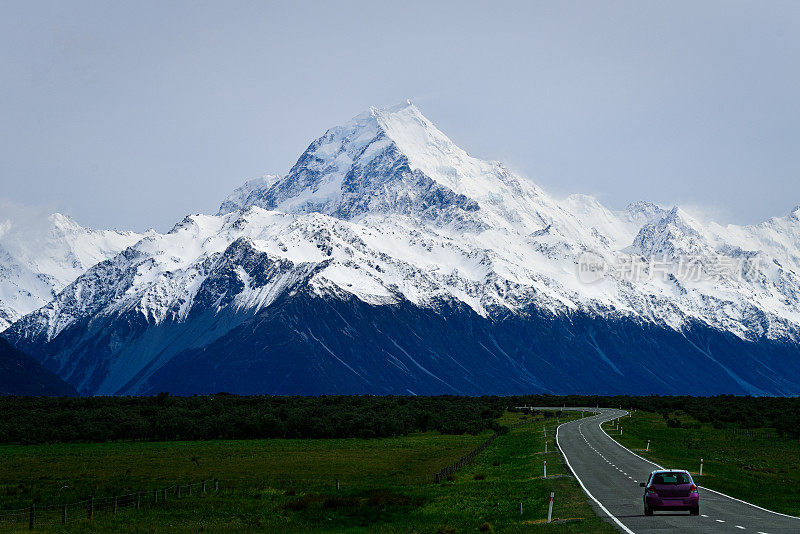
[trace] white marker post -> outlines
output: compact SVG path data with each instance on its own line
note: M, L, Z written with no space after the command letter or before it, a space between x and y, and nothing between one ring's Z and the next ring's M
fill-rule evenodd
M547 463L545 459L544 463L543 476L545 479L547 476L547 469L546 467Z
M623 432L623 431L622 427L619 428L620 432L620 436L622 436Z
M646 451L649 451L650 444L650 440L647 441L647 446Z
M699 476L702 476L703 474L703 460L701 457L700 464Z
M546 454L548 452L547 449L547 441L545 441L544 453Z
M548 514L547 523L551 523L552 519L552 513L554 497L554 492L551 492L548 510Z
M520 501L520 505L519 508L520 512L520 516L524 515L523 514L523 505L522 501Z

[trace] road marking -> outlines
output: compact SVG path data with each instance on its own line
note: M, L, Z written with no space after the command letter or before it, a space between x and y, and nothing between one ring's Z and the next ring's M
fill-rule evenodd
M701 514L702 517L707 518L708 518L708 515L704 514Z
M698 485L699 488L726 497L730 499L750 506L769 513L792 519L796 519L800 520L800 517L785 514L764 508L749 502L739 499L718 491L702 486ZM629 453L648 463L655 466L660 469L664 469L664 467L654 462L635 453L610 436L602 427L602 422L598 426L603 433L614 443Z
M739 525L735 525L735 528L743 530L745 530L745 527Z
M720 519L716 519L715 521L719 523L725 523L725 521Z
M592 495L583 483L577 473L572 467L566 455L560 446L559 439L560 424L556 429L556 444L563 457L568 467L573 474L586 495L590 498L621 528L628 534L636 534L626 526L618 519L597 499ZM580 424L579 429L580 431Z

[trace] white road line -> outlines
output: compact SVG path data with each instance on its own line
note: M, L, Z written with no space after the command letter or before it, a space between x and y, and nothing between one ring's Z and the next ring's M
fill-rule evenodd
M793 519L800 519L800 517L794 516L773 511L723 493L706 487L697 485L698 487L706 491L709 491L736 501L753 507L766 512ZM614 443L626 451L642 460L655 466L660 469L664 469L664 467L656 463L633 452L613 438L602 428L602 423L598 425L598 426L603 433Z
M560 445L559 440L559 436L560 424L556 430L556 443L568 467L575 477L581 487L588 497L592 499L614 522L628 534L636 534L626 526L618 519L597 499L592 495L583 483L576 471L572 468L568 459Z
M708 518L708 515L704 514L701 514L702 517L707 518Z
M739 525L735 525L735 528L743 530L746 530L745 527Z
M725 523L725 521L720 519L716 519L715 521L719 523Z

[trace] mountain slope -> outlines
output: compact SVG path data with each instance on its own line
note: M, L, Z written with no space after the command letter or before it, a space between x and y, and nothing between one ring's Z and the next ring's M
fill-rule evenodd
M703 224L678 208L669 210L641 201L618 213L581 194L560 202L498 163L476 160L454 144L411 104L383 110L372 109L314 141L285 176L269 176L249 182L225 199L217 215L191 215L165 235L152 233L77 278L45 306L14 323L5 334L19 348L40 355L41 361L84 393L121 394L168 390L188 393L221 389L243 393L401 392L466 393L541 391L703 393L800 394L797 346L800 340L800 245L797 212L751 228Z
M68 396L75 395L75 390L53 373L44 369L39 363L29 356L14 348L4 339L0 337L0 395L49 396Z

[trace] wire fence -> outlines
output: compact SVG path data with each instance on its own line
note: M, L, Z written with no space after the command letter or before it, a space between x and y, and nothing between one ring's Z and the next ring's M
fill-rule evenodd
M82 521L89 521L102 517L113 516L126 510L148 508L154 508L174 499L180 499L219 491L220 483L218 479L173 485L145 491L138 491L121 495L99 497L91 496L82 500L61 504L38 505L33 504L29 507L10 510L0 510L0 528L14 530L27 528L31 530Z
M461 457L451 464L444 467L434 475L434 483L440 483L474 460L476 456L491 445L499 435L499 433L495 433L473 450L466 455ZM524 425L527 425L536 422L541 422L541 420L532 419L524 420L507 426L509 431ZM543 425L544 434L547 435L547 426ZM555 427L551 427L549 432L555 433Z

